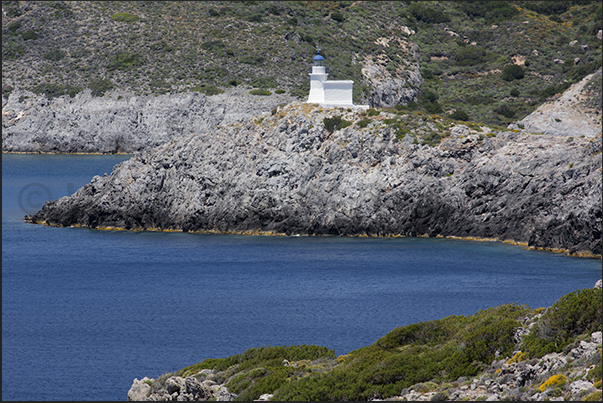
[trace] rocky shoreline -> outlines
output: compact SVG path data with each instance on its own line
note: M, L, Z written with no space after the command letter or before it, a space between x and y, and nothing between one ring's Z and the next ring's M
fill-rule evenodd
M27 222L63 226L78 226L97 229L168 230L190 232L251 233L356 236L416 236L474 238L504 241L581 256L601 257L601 137L570 138L543 134L538 135L522 130L501 130L450 123L450 135L434 146L418 143L418 131L442 124L443 120L423 115L401 115L383 112L364 127L357 126L363 117L360 111L322 108L315 105L292 103L274 112L184 137L179 140L135 154L133 158L116 166L110 175L95 178L72 196L46 203L40 212L26 218ZM354 125L330 132L323 121L335 117L349 121ZM397 119L410 127L418 121L416 132L400 137L398 127L390 123Z

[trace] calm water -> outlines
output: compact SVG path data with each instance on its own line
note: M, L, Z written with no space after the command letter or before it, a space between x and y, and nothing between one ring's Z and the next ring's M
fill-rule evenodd
M113 231L45 227L23 223L22 216L37 211L44 201L70 194L96 176L111 172L112 167L127 156L86 156L2 155L2 400L126 400L133 378L157 377L209 358L224 357L265 345L315 344L327 346L340 355L370 344L397 326L440 318L453 314L472 315L478 310L506 303L523 303L533 308L552 305L560 296L578 289L592 287L601 276L601 260L571 258L558 254L535 252L507 244L436 239L380 239L321 237L271 237Z

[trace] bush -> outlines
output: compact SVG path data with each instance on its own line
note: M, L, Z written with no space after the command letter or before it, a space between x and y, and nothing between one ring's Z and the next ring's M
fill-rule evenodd
M44 83L36 86L33 90L34 93L39 94L43 93L50 100L56 97L59 97L63 95L69 95L72 99L78 93L82 91L82 88L69 85L62 85L51 83Z
M432 114L436 114L444 112L440 104L436 101L436 102L427 103L423 104L424 109L429 113Z
M361 128L366 128L371 121L371 120L367 118L364 118L356 122L356 125Z
M331 14L331 19L332 19L338 22L342 22L344 21L344 17L342 13L338 11L333 11Z
M91 90L92 96L104 96L105 92L109 91L114 88L113 83L108 79L96 79L98 80L93 80L89 82L88 86Z
M461 10L466 13L470 18L479 17L483 18L488 22L498 21L508 19L518 14L520 12L510 2L504 1L464 1L461 5Z
M455 51L453 58L458 66L471 66L479 64L485 62L487 53L484 49L478 46L466 46L462 47Z
M450 118L455 120L468 121L469 119L469 117L467 113L461 110L456 110L456 111L451 114L450 113Z
M117 69L122 70L127 70L131 68L140 66L144 64L143 57L135 53L124 52L116 54L112 57L106 67L110 71Z
M510 95L514 97L518 97L520 94L519 90L515 88L510 91Z
M501 115L507 118L513 118L515 115L515 111L510 108L505 104L502 104L494 110L497 114Z
M264 89L254 89L249 92L249 94L254 95L258 95L267 96L273 94L269 91Z
M417 21L421 21L427 23L441 23L450 21L450 17L443 12L439 10L434 9L427 7L419 2L413 2L408 6L408 10Z
M602 304L602 290L593 288L580 290L563 296L551 307L545 313L540 321L539 326L535 326L524 341L525 350L529 352L531 357L540 357L551 352L561 352L563 348L569 344L574 337L586 333L590 333L602 330L601 317L603 313Z
M7 30L8 28L9 32L14 32L21 27L21 22L19 21L13 21L7 25Z
M23 40L34 40L38 38L38 36L35 32L34 30L30 29L21 33Z
M368 117L369 116L376 116L380 115L380 111L377 111L377 110L373 108L369 108L366 113Z
M353 123L352 122L342 119L341 116L336 116L332 118L325 118L323 119L323 123L326 129L329 133L331 133L335 130L339 130L349 126Z
M515 79L523 79L525 74L522 67L514 64L510 64L510 65L505 66L502 72L501 77L503 80L508 81L512 81Z
M64 58L65 57L65 53L59 49L55 49L47 52L43 55L44 58L48 60L54 61L58 61Z
M112 18L114 21L121 22L127 22L127 23L131 22L135 22L139 20L139 17L133 14L125 12L121 12L113 15Z

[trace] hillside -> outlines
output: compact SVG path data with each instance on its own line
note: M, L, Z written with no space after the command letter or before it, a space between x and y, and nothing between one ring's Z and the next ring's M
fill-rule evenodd
M354 102L374 106L414 105L431 113L447 114L458 110L459 116L479 123L505 125L526 116L545 100L564 90L601 66L601 7L598 2L584 1L546 2L418 2L318 1L170 2L164 1L124 2L2 1L3 100L14 90L28 90L51 98L63 95L73 96L88 87L96 97L116 88L135 95L162 94L196 91L211 95L233 86L281 90L301 101L307 96L309 85L307 68L318 46L328 61L331 79L354 79Z
M175 372L165 374L157 379L135 379L128 393L128 400L258 400L349 401L373 400L416 401L497 401L502 400L525 401L601 400L601 333L602 297L600 279L595 288L578 290L562 297L551 307L532 309L524 305L509 304L482 310L470 316L450 316L442 319L396 328L369 346L361 348L343 356L335 357L333 350L317 346L263 347L250 349L241 354L221 359L208 359Z

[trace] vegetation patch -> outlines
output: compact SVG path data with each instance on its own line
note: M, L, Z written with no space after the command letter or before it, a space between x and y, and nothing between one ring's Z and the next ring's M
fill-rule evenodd
M113 15L112 18L114 21L121 22L127 22L125 23L135 22L139 20L140 18L136 15L126 12L121 12Z
M273 94L269 91L264 89L256 89L249 91L249 94L254 95L267 96Z
M340 116L335 116L331 118L325 118L323 119L323 123L326 129L329 133L332 133L333 131L342 129L349 126L353 124L352 122L345 120Z

